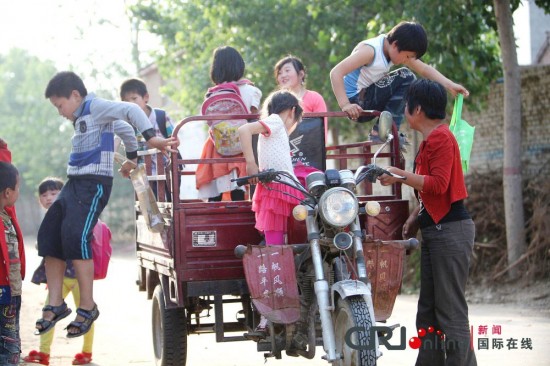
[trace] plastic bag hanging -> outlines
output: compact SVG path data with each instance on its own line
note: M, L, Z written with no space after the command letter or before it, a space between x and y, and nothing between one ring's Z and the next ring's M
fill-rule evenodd
M463 95L459 93L456 97L452 116L449 128L455 137L459 147L463 171L467 172L469 167L469 163L474 137L475 127L470 125L467 121L463 120L461 116L463 101Z

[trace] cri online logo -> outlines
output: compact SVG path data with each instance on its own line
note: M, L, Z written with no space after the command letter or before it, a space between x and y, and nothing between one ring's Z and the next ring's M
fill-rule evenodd
M386 326L373 326L368 329L364 327L353 327L348 330L345 335L345 342L350 348L358 350L371 350L376 348L375 342L368 342L368 344L361 344L358 339L365 339L365 334L369 334L366 339L372 340L378 338L380 346L384 346L389 350L406 350L406 327L400 327L398 342L389 343L394 333L394 329ZM428 326L427 330L421 327L418 331L418 335L409 339L409 346L413 349L418 349L422 346L422 349L459 349L469 346L466 344L462 344L462 340L446 340L445 335L441 330L437 330L432 326ZM472 337L470 333L470 346L472 348Z
M435 330L437 336L442 340L444 340L444 335L442 331L438 330L436 331L434 327L430 326L429 326L427 330L423 328L418 329L418 337L413 337L409 339L409 346L414 349L418 349L421 347L422 343L422 338L423 338L429 333L434 333Z

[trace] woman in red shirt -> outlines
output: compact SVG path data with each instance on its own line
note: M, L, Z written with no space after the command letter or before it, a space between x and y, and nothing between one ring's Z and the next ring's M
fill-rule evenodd
M412 213L403 226L403 238L414 237L419 227L422 235L421 260L421 284L416 322L420 334L425 333L415 365L461 365L468 366L477 365L475 354L470 345L470 329L468 317L468 307L464 295L473 248L475 233L475 226L463 203L467 195L460 159L460 154L457 142L444 119L447 96L443 86L433 81L422 79L411 83L406 99L405 116L412 129L422 132L424 139L416 156L414 174L391 166L386 170L406 177L406 181L385 175L379 178L382 185L389 185L399 181L414 188L420 204ZM439 336L436 331L444 332L444 338Z

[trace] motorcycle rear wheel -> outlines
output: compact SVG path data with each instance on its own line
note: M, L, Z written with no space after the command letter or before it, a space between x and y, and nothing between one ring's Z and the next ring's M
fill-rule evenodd
M334 325L335 329L336 352L342 354L342 359L335 363L335 365L342 366L376 366L376 351L374 345L375 340L371 336L371 332L372 322L368 306L362 296L352 296L347 298L338 300ZM347 333L351 330L351 334ZM353 349L350 345L354 346Z

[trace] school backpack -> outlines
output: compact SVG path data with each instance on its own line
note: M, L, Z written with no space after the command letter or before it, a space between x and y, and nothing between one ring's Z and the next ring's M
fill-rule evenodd
M154 108L153 110L155 114L157 123L160 131L162 135L166 138L170 137L172 133L172 127L167 125L167 121L166 112L163 110Z
M110 258L112 253L111 238L111 232L109 228L105 223L98 219L98 221L93 230L92 245L92 251L94 267L94 280L104 279L107 274Z
M220 84L208 89L203 103L201 109L202 115L219 115L226 114L237 115L248 114L249 111L241 97L239 85L246 84L254 85L249 81L244 79L237 82L229 82ZM209 134L214 144L216 151L223 156L234 156L242 153L237 130L241 126L247 123L247 119L232 119L230 120L225 120L209 121Z

